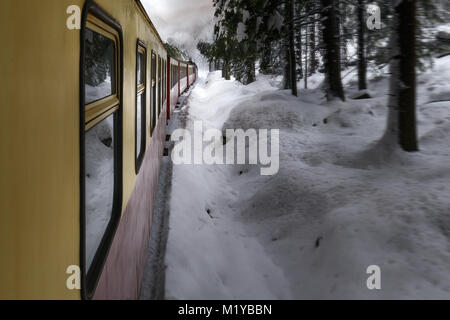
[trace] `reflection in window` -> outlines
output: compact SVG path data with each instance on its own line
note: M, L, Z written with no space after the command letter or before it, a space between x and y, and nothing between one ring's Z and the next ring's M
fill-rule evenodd
M172 65L172 88L176 86L178 82L178 66Z
M138 51L137 64L137 76L138 84L143 84L145 81L145 56L143 53L139 52Z
M163 81L163 104L166 101L167 81L166 82L167 74L166 63L164 59L163 62L163 69L162 73Z
M116 93L115 82L115 44L113 40L103 35L89 29L86 29L85 54L85 103L88 104Z
M136 137L135 154L135 165L136 173L138 173L143 160L145 154L146 142L146 85L147 73L146 69L147 64L146 61L147 57L145 48L139 44L138 47L136 60L137 58L136 79L137 86L136 89L136 122L135 133Z
M142 94L137 96L136 113L136 156L137 160L141 155L142 149L142 135L143 131L142 124L142 110L146 107L143 104Z
M162 108L162 81L161 83L162 77L162 66L161 59L158 55L158 116L160 115Z
M114 193L114 113L85 133L85 197L86 201L85 206L86 228L86 266L88 270L92 263L93 259L112 216L112 212Z
M151 60L151 77L152 81L151 100L151 124L150 131L152 135L157 122L157 104L156 106L157 100L156 101L157 90L156 82L157 80L157 66L156 55L152 53Z

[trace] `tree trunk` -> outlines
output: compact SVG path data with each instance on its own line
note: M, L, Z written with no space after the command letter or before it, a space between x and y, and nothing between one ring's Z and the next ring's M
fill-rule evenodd
M302 28L301 24L297 24L299 25L295 25L296 43L296 53L298 69L297 70L297 80L298 80L302 79L304 74L303 65L303 61L302 32ZM302 0L297 0L295 1L296 9L294 13L294 19L296 16L296 14L301 14L301 12L303 4Z
M263 74L269 74L273 73L273 69L271 65L272 63L272 44L270 43L264 45L263 52L262 57L261 55L260 69Z
M323 40L325 47L325 52L324 63L326 72L327 92L327 97L328 101L332 100L337 97L345 101L345 97L342 84L341 73L340 44L340 30L336 15L336 5L335 0L321 0L322 5L323 23Z
M289 50L289 46L286 40L286 39L283 40L283 44L284 60L285 60L284 67L284 82L283 87L285 90L292 89L291 84L292 86L291 75L290 56Z
M399 115L399 141L400 145L404 150L409 152L418 150L416 123L416 74L415 70L416 66L416 47L415 43L416 19L416 0L403 0L395 9L398 19L398 34L400 59L399 68L399 84L400 84L398 97Z
M298 57L297 62L298 66L297 79L302 79L303 77L303 72L304 74L303 68L302 55L303 57L302 38L302 29L300 26L296 31L296 49L297 47L296 53L296 57Z
M365 0L358 0L357 14L358 16L358 82L359 90L363 90L367 89L366 77L367 71L367 66L365 50L365 21L364 17L365 5Z
M227 60L224 60L223 63L223 76L226 80L230 80L231 78L229 67L229 64Z
M249 84L255 81L256 79L255 65L255 61L253 58L249 58L245 60L246 78L246 83L244 84Z
M397 0L391 0L395 11L391 33L391 40L389 45L391 49L390 72L390 88L388 105L389 109L386 132L381 141L390 150L394 149L400 145L403 150L408 151L418 151L415 112L415 91L416 87L415 78L415 0L403 0L402 4L395 7Z
M311 75L316 72L317 67L316 54L315 49L316 51L316 46L315 41L316 43L315 36L316 28L315 15L312 15L308 18L310 19L309 32L309 42L310 62L309 75ZM313 8L310 9L313 10Z
M288 25L288 54L290 73L290 83L291 81L290 87L294 96L298 96L297 89L297 67L295 50L294 31L294 16L295 8L293 0L287 0L285 5L286 13L286 17Z
M306 29L305 40L306 38L305 45L305 69L304 84L304 88L307 89L308 85L308 39L308 28L304 28Z
M399 61L398 35L396 31L397 25L397 17L394 15L392 22L391 35L389 46L391 50L390 55L391 55L389 67L390 71L390 75L389 92L387 124L385 133L380 142L390 150L391 150L398 146L397 140L398 136L398 83Z
M336 4L338 9L336 17L337 17L337 23L340 30L340 38L341 44L340 42L341 52L341 70L345 70L347 66L348 51L347 48L346 30L345 26L346 18L346 9L345 5L342 0L336 0L338 4Z

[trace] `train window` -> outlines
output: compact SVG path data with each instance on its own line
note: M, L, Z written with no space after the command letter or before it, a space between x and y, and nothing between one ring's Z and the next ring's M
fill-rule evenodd
M146 73L146 50L142 42L138 41L137 60L137 84L140 85L145 83Z
M161 57L158 56L158 116L160 115L162 108L162 68L162 64Z
M167 92L167 63L164 59L163 61L163 103L165 103L167 98L166 96Z
M180 79L184 79L186 76L186 68L185 66L181 66L180 75Z
M156 126L157 121L156 98L157 91L156 90L156 77L157 73L156 66L157 68L156 54L152 51L151 58L151 112L151 119L150 132L153 136L153 132Z
M85 34L86 39L85 44L85 102L90 103L111 95L116 93L115 74L115 44L114 40L93 30L87 28Z
M172 88L176 86L178 82L178 65L172 65L173 72L172 83Z
M167 80L166 82L167 72L165 60L163 60L162 76L163 78L163 104L165 103L166 99L166 94Z
M172 87L175 87L178 82L178 77L177 73L178 67L175 65L172 66L173 70L172 85Z
M85 134L85 168L86 214L86 262L87 266L91 266L96 252L99 246L111 218L112 212L114 189L114 147L115 143L114 130L114 114L111 114L105 119L98 123Z
M164 104L165 100L165 90L167 83L165 80L166 73L165 64L165 62L163 58L162 61L162 104Z
M178 83L179 78L178 73L178 65L175 65L174 68L174 88Z
M120 25L91 1L85 8L88 12L85 23L82 27L81 77L80 89L82 93L80 118L82 126L80 131L81 147L80 157L81 171L80 179L81 223L81 266L83 271L82 286L82 297L91 298L99 278L120 217L121 205L121 186L122 182L121 165L121 117L121 72L122 68L121 49L122 34Z
M147 52L143 42L138 40L137 47L136 76L136 97L135 120L135 168L136 174L138 173L145 154L146 142L146 130L145 132L146 124L146 68Z

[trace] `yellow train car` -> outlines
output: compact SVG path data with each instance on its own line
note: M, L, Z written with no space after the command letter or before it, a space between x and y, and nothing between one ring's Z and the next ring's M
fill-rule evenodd
M178 62L178 74L182 73L181 64L186 72L186 84L183 78L172 79L173 68L163 42L139 0L43 0L39 1L2 0L0 14L2 46L0 53L1 148L0 211L0 299L135 299L139 297L151 227L153 204L164 146L167 119L183 87L188 87L196 78L196 65L189 62ZM177 95L170 96L176 87Z

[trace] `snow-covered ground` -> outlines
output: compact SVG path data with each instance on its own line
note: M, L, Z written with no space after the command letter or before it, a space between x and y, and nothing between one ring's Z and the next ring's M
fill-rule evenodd
M258 81L247 86L221 79L219 71L200 79L189 100L188 129L193 130L193 121L202 119L204 128L280 129L280 172L273 176L261 176L258 166L234 165L178 165L173 167L170 226L166 257L166 298L173 299L381 299L450 298L450 102L428 103L447 99L450 92L450 56L436 61L435 68L418 77L418 120L421 152L411 154L400 151L388 152L377 143L385 131L388 76L378 76L370 80L369 88L374 95L374 99L326 103L315 79L316 89L300 90L298 99L279 89L277 81L267 76L259 76ZM381 269L381 290L368 290L366 268L377 264ZM346 88L348 95L356 91L350 78Z

